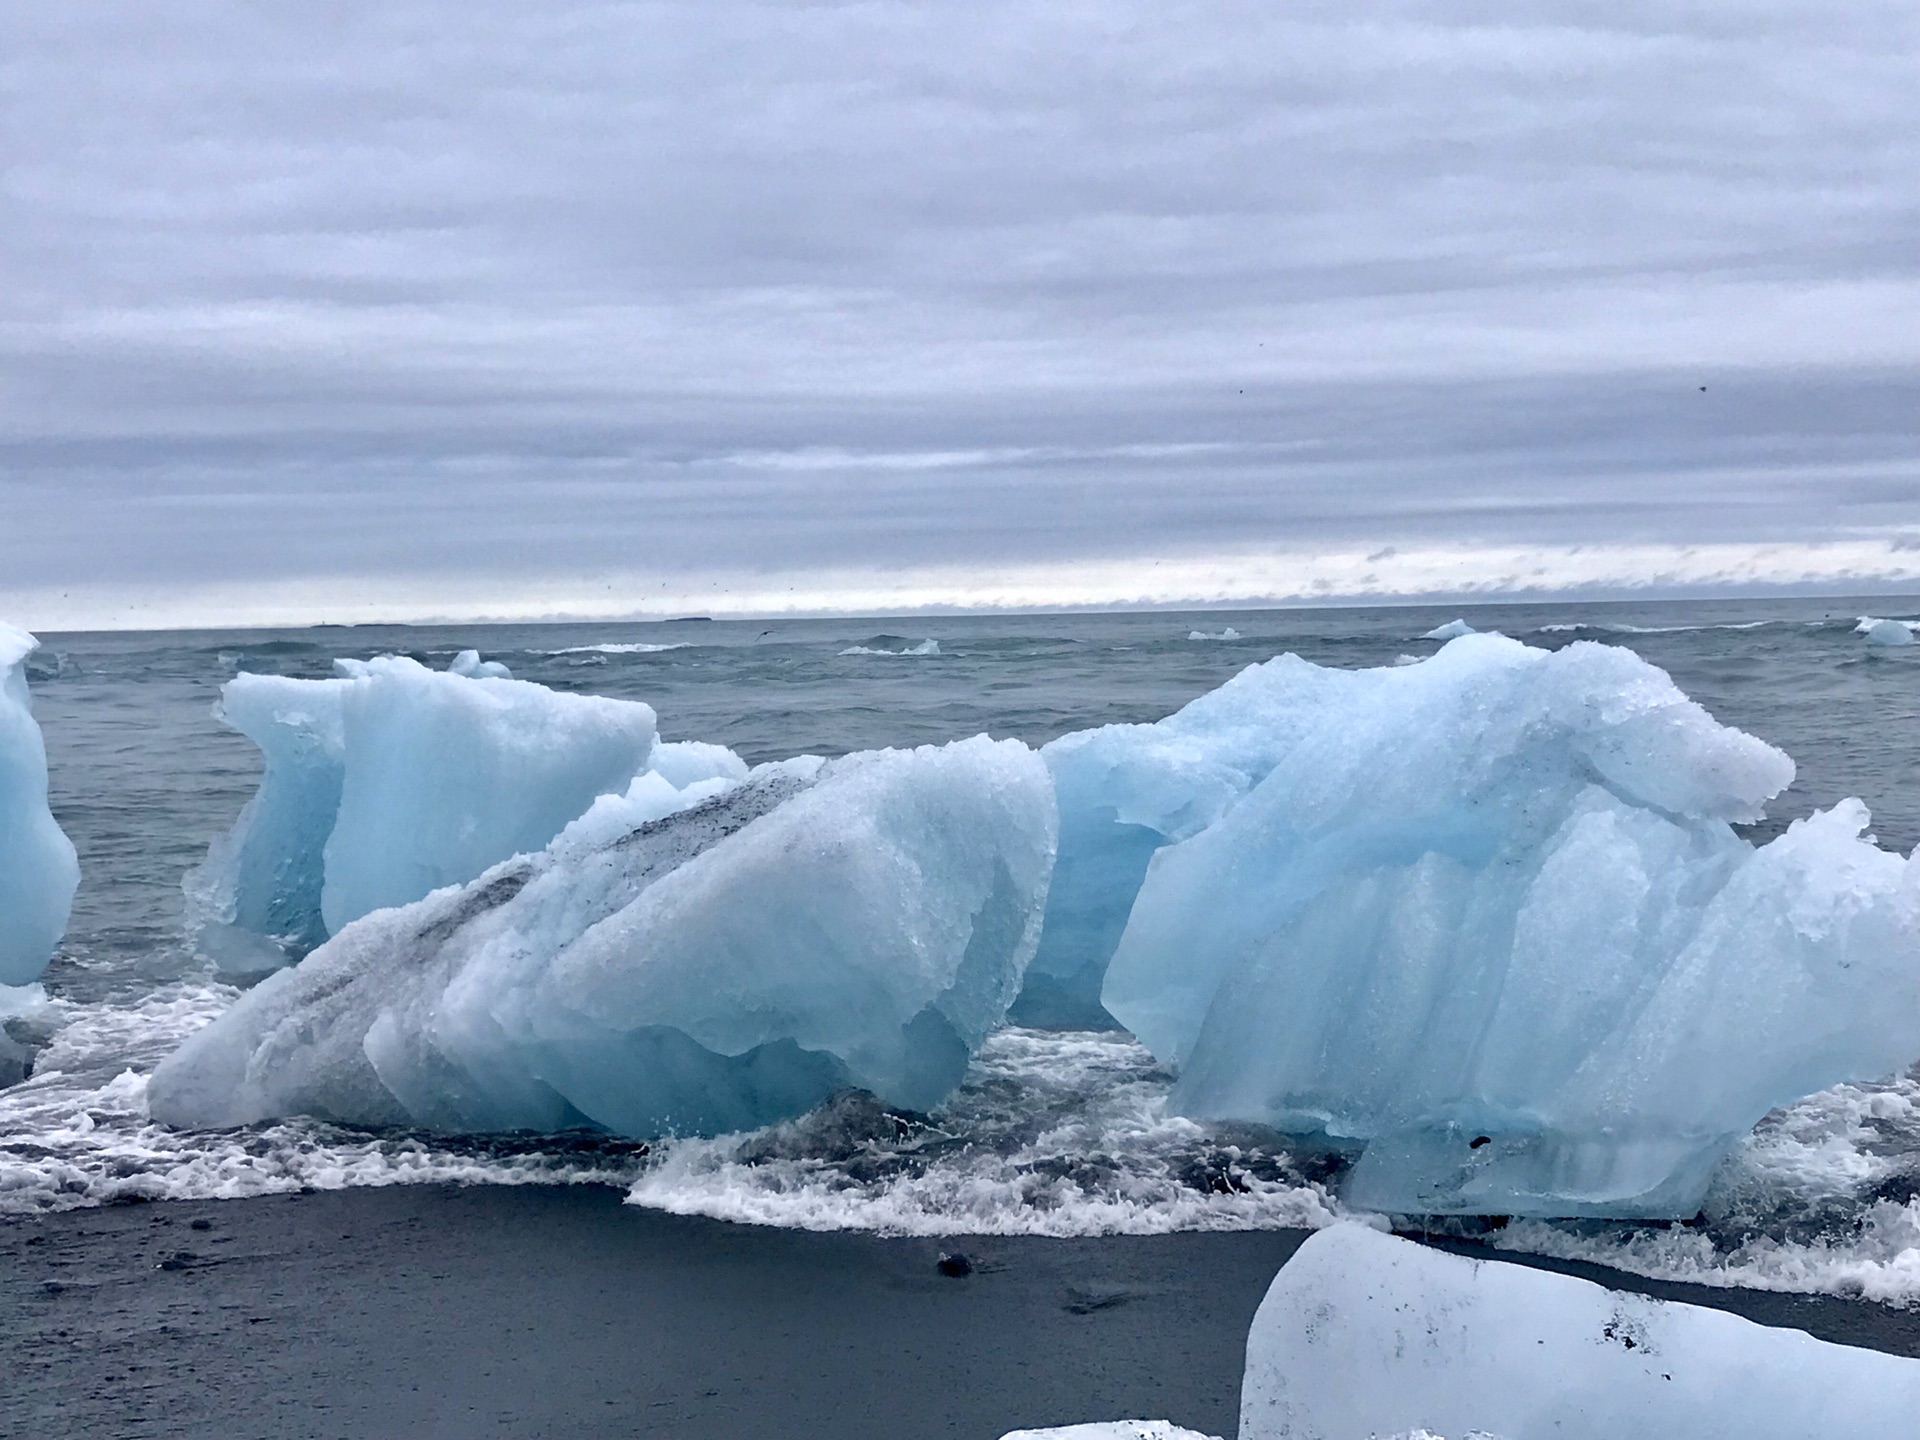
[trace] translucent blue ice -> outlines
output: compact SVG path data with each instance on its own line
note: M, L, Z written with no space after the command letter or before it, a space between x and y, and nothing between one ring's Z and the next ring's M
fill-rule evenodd
M31 635L0 623L0 985L23 985L40 976L65 931L80 876L75 851L49 811L47 760L41 731L33 718L25 671L26 659L39 645Z
M1693 1215L1717 1160L1771 1108L1838 1082L1887 1076L1920 1057L1920 868L1865 841L1866 808L1849 800L1758 849L1732 831L1792 780L1792 762L1763 742L1721 725L1631 652L1584 642L1550 653L1492 635L1470 635L1419 665L1337 672L1285 656L1235 679L1240 712L1205 725L1196 706L1145 732L1074 737L1085 754L1104 742L1104 850L1086 845L1089 807L1062 764L1063 879L1073 850L1117 858L1128 821L1143 838L1127 860L1149 865L1104 978L1104 1006L1181 1075L1173 1099L1182 1112L1323 1134L1362 1151L1345 1189L1350 1202L1393 1212L1651 1216Z
M924 1109L956 1085L973 1050L1005 1014L1036 941L1055 841L1054 801L1044 765L1021 743L978 738L940 748L862 753L829 762L806 758L760 768L743 782L708 778L677 788L656 771L640 776L623 796L604 796L538 854L508 860L462 886L352 922L298 966L271 976L161 1065L150 1083L152 1114L166 1123L216 1127L298 1112L360 1123L404 1123L459 1130L555 1129L589 1123L633 1136L725 1132L799 1115L839 1088L858 1085L895 1104Z
M1279 1271L1250 1327L1241 1399L1239 1440L1353 1440L1373 1436L1507 1437L1511 1440L1805 1440L1912 1435L1920 1412L1920 1360L1822 1341L1798 1330L1765 1326L1719 1310L1612 1291L1589 1281L1505 1262L1464 1258L1348 1223L1315 1233Z
M658 744L652 708L635 702L565 694L505 677L505 669L466 651L441 673L403 657L338 662L336 679L314 680L243 674L226 684L217 714L260 747L266 766L260 788L232 830L188 879L189 920L197 946L232 973L260 972L298 958L349 922L378 908L408 903L443 885L463 883L508 856L540 849L601 794L622 792L638 772L658 764L681 785L711 775L743 776L746 767L719 746Z

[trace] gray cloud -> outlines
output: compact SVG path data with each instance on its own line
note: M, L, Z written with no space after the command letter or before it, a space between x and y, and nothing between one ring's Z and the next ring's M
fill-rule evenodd
M0 85L11 98L0 196L0 599L31 612L50 595L127 594L272 579L356 576L413 606L436 585L490 584L503 613L546 604L555 587L629 594L640 576L691 593L727 574L1183 558L1265 550L1736 543L1770 546L1874 540L1899 561L1920 522L1920 274L1920 20L1891 0L1827 10L1785 4L1429 6L876 4L167 6L16 7L0 23Z

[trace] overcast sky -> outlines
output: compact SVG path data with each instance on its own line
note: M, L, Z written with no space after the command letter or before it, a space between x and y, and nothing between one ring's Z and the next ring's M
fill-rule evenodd
M34 626L1250 599L1737 585L1920 589L1920 12L1911 1L1516 4L1083 3L253 4L89 2L0 9L0 612Z

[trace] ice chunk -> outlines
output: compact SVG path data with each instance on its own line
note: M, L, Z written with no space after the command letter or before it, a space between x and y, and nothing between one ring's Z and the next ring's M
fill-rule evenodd
M1219 819L1311 729L1318 697L1336 674L1289 655L1252 667L1158 723L1112 725L1062 736L1041 751L1054 778L1060 809L1060 848L1041 942L1015 1015L1024 1023L1065 1028L1113 1023L1099 1003L1101 981L1155 850L1192 836Z
M1717 724L1662 673L1626 651L1582 641L1552 654L1496 636L1468 636L1421 665L1339 673L1292 663L1291 745L1258 785L1212 825L1155 854L1105 978L1104 1006L1181 1075L1172 1098L1182 1114L1253 1121L1365 1146L1345 1189L1350 1203L1405 1213L1686 1216L1696 1212L1712 1166L1768 1109L1843 1080L1878 1078L1920 1057L1920 868L1859 839L1868 815L1856 801L1809 819L1759 851L1730 831L1791 780L1791 761L1762 742Z
M678 787L708 776L743 776L746 767L718 746L656 744L654 712L641 703L559 693L495 675L469 650L450 672L434 672L403 656L337 663L338 678L317 681L244 674L226 684L218 715L261 747L266 766L260 789L235 826L187 881L190 925L199 948L232 973L261 972L301 956L350 921L381 907L408 903L441 886L465 882L507 856L538 850L601 794L619 792L656 758Z
M0 623L0 985L26 985L41 974L65 932L79 878L76 851L49 811L47 755L41 732L33 717L25 670L26 658L39 646L35 637Z
M1916 644L1913 624L1895 619L1879 619L1868 616L1861 617L1856 627L1856 633L1863 635L1870 644L1882 646L1906 646Z
M1211 633L1196 629L1191 631L1188 636L1189 641L1237 641L1243 637L1233 627L1227 627L1216 633Z
M1494 1435L1519 1440L1803 1440L1912 1434L1920 1411L1920 1361L1822 1341L1796 1330L1766 1327L1721 1311L1616 1292L1587 1281L1510 1263L1462 1258L1355 1225L1339 1225L1311 1236L1278 1273L1250 1328L1239 1427L1240 1440L1353 1440L1397 1434Z
M1449 641L1465 636L1477 633L1464 619L1457 618L1423 634L1420 639L1439 641Z
M1055 840L1054 804L1044 765L1021 743L980 738L947 746L764 766L742 783L708 779L680 791L650 771L620 797L604 796L539 854L505 861L466 885L357 920L295 968L270 977L158 1067L150 1088L153 1115L168 1123L217 1127L299 1112L359 1123L407 1123L456 1130L552 1129L589 1122L629 1135L726 1132L800 1114L840 1087L862 1086L889 1103L924 1109L957 1083L972 1051L1004 1014L1035 942Z
M507 666L498 661L483 661L476 649L461 650L448 666L448 673L473 678L488 678L511 679L511 672Z

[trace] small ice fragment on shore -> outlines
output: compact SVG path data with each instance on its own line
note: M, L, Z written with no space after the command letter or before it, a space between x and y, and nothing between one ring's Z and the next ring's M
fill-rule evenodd
M1121 1421L1088 1423L1038 1429L1025 1429L1008 1432L1001 1440L1217 1440L1217 1438L1176 1426L1167 1421L1125 1420Z
M655 771L641 775L624 796L604 795L539 853L507 860L462 886L358 919L295 967L270 977L158 1066L148 1091L152 1115L166 1124L217 1128L296 1113L359 1124L407 1124L458 1131L551 1131L591 1124L633 1137L728 1133L800 1115L840 1088L862 1087L889 1104L925 1110L957 1084L973 1051L1005 1014L1033 948L1055 842L1054 802L1043 763L1021 743L980 738L939 747L795 760L677 790Z
M1461 618L1457 618L1425 633L1420 638L1425 640L1448 641L1477 632Z
M1348 1223L1312 1235L1279 1271L1249 1330L1239 1432L1241 1440L1302 1440L1404 1434L1543 1436L1566 1440L1698 1440L1711 1436L1778 1440L1910 1434L1920 1406L1920 1361L1817 1340L1801 1331L1763 1326L1722 1311L1613 1291L1591 1282L1505 1262L1463 1258Z
M317 681L243 673L224 686L217 716L260 746L266 764L260 788L231 830L186 879L189 931L197 948L230 973L261 973L297 959L353 920L378 908L410 902L443 885L464 883L501 859L540 849L599 795L622 792L658 753L680 787L705 776L743 776L746 767L722 748L659 745L653 709L641 703L561 693L505 677L505 669L467 650L448 672L434 672L406 657L339 661L336 678Z
M49 810L47 758L42 733L33 717L25 667L26 658L39 647L35 637L0 622L0 985L25 985L41 975L66 929L80 874L75 851Z
M1192 641L1236 641L1243 638L1239 632L1231 627L1227 627L1216 633L1211 633L1196 629L1189 632L1188 639Z
M1863 635L1869 644L1881 646L1908 646L1916 643L1913 623L1894 619L1879 619L1863 615L1857 624L1855 633Z
M842 656L877 656L900 657L937 656L942 652L936 639L928 638L917 644L896 650L887 648L856 645L845 648L838 652Z

